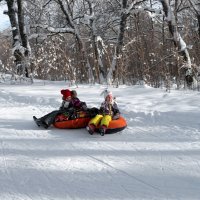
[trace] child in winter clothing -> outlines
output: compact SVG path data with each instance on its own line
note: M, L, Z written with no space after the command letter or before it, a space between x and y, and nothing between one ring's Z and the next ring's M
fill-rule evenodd
M82 110L87 109L86 103L85 102L81 102L79 99L78 97L77 99L77 92L74 90L71 91L67 90L61 90L61 94L63 95L63 101L61 105L60 109L70 108L74 108L76 110Z
M86 103L79 100L79 98L77 98L77 92L74 90L72 90L71 93L72 98L70 104L77 110L86 110L87 108L87 107Z
M63 94L62 99L63 100L61 105L59 109L60 110L65 109L71 107L69 105L71 101L72 97L71 96L71 91L67 89L65 91L64 89L62 90L61 91L62 96Z
M72 97L72 92L70 90L66 89L67 90L61 90L62 98L62 103L59 109L59 110L52 111L52 112L42 117L37 119L34 115L33 117L34 119L39 126L42 126L47 129L49 126L55 122L55 119L57 115L62 114L68 112L70 116L74 115L74 112L76 112L76 110L79 110L83 109L82 104L85 102L81 102L78 98L76 98L76 102ZM85 105L86 107L86 104Z
M120 113L118 107L116 103L113 99L112 93L110 91L106 90L102 93L104 94L105 101L101 103L99 114L98 114L93 118L91 119L87 128L88 132L91 134L93 134L97 125L100 124L100 128L99 129L100 133L102 136L104 135L109 124L112 119L117 119L120 117Z

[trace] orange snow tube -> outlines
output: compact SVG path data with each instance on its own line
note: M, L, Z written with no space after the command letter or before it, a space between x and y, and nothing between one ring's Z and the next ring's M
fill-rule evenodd
M88 124L88 123L91 119L91 118L86 112L82 111L78 111L76 114L76 117L78 118L73 119L69 119L68 116L68 114L61 114L56 117L54 125L56 128L65 129L70 129L85 128Z
M70 129L85 128L87 126L91 118L78 118L74 119L65 121L59 121L54 123L54 125L56 128L65 129Z
M125 119L121 116L120 117L120 118L116 120L112 120L109 124L108 129L107 127L106 133L115 133L121 131L127 127L127 124ZM95 131L99 132L99 126L97 126L97 129Z

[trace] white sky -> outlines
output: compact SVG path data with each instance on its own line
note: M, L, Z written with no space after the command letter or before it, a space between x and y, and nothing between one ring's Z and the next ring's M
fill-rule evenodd
M0 4L0 31L4 30L6 28L10 25L8 16L4 14L3 13L4 10L7 10L7 6L5 5Z

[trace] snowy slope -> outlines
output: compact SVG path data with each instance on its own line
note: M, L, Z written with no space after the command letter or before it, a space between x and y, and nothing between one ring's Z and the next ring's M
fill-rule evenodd
M47 83L37 82L33 85L26 86L18 85L0 85L0 200L97 200L173 200L200 200L200 112L199 93L191 91L172 91L168 93L160 89L155 89L148 87L136 86L132 87L124 86L117 88L110 88L116 97L120 109L123 115L127 119L128 127L123 132L102 136L97 134L89 135L85 129L69 130L60 130L52 127L47 130L37 127L32 120L33 115L39 117L59 107L61 102L60 90L69 87L64 83ZM98 85L93 86L83 85L76 89L81 100L87 102L88 107L99 106L103 99L99 94L106 87Z

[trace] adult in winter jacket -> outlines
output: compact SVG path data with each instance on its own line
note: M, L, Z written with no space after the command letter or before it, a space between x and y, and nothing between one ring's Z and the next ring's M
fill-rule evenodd
M86 104L85 103L80 101L77 97L73 97L73 92L69 91L71 90L65 89L67 90L61 90L62 98L62 103L59 109L59 110L52 111L52 112L47 114L40 118L36 118L34 115L33 117L36 122L39 126L42 126L47 129L49 126L55 122L55 119L57 115L62 114L67 112L69 116L69 118L78 110L83 110L87 108Z
M118 108L117 104L114 100L111 92L107 90L106 90L103 92L105 100L102 103L100 107L99 114L98 114L93 118L91 119L87 128L88 132L91 134L93 134L95 130L96 126L100 124L100 126L99 130L101 135L103 136L106 132L106 130L109 124L112 119L118 119L120 116L120 112Z

